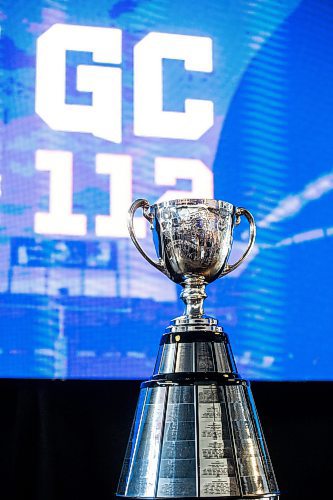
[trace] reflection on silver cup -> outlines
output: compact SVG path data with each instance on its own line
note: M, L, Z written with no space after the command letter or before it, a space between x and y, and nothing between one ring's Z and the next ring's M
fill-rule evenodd
M181 199L164 202L150 206L147 200L140 199L134 202L130 210L129 225L129 231L134 243L142 255L153 265L169 276L174 282L181 283L189 275L203 275L207 284L237 268L248 254L252 247L255 239L255 224L252 216L245 208L238 208L227 202L215 200L197 199ZM143 207L143 215L148 219L155 234L157 242L156 249L159 259L155 261L149 258L142 249L135 236L133 225L133 215L139 207ZM245 253L239 261L232 265L226 264L231 249L234 226L239 223L241 214L245 216L250 223L250 241Z
M129 229L130 235L136 247L146 260L152 265L168 276L172 281L182 284L184 290L182 297L188 307L184 315L190 317L201 317L203 313L203 301L206 296L205 291L205 285L231 272L241 264L250 251L254 243L256 230L253 217L246 209L237 207L225 201L202 199L180 199L149 205L148 200L140 199L133 203L129 215ZM144 217L150 222L154 235L154 239L158 260L151 259L144 251L136 238L133 223L134 214L138 208L142 208ZM242 257L235 263L231 265L227 263L232 245L234 225L238 225L243 214L250 223L250 234L248 246Z

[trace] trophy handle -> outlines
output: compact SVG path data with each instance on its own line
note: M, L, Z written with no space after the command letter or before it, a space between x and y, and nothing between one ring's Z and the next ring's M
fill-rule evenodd
M137 239L135 233L134 228L134 224L133 220L136 210L141 207L143 212L143 216L149 221L151 229L153 229L153 225L154 215L148 212L150 207L149 202L145 199L138 199L134 201L129 210L128 221L128 230L131 238L135 246L140 253L149 263L160 271L167 275L167 270L162 259L155 260L149 257L142 248Z
M245 259L251 250L255 241L256 233L256 227L254 219L252 215L249 211L242 207L238 207L235 212L236 218L236 225L240 224L240 218L243 214L248 221L250 225L250 229L249 240L248 245L246 250L240 259L235 263L230 265L228 263L225 268L222 272L219 277L222 277L231 272L235 270Z

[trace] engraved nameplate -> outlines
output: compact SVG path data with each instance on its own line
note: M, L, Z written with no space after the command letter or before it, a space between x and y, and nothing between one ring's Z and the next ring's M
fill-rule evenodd
M193 355L193 343L179 343L178 345L176 362L175 367L175 372L193 372L193 366L194 362Z
M143 408L139 432L137 438L137 442L135 454L135 466L131 470L126 494L129 496L146 496L150 497L155 495L156 477L158 470L162 427L166 394L166 387L156 387L158 388L148 389Z
M185 387L177 386L169 388L168 404L165 418L163 442L161 455L157 493L158 497L188 496L193 497L197 496L196 483L196 469L197 471L195 444L195 420L193 387L189 386Z
M223 373L226 372L230 372L231 370L229 361L227 356L226 351L225 343L221 342L222 343L214 343L215 356L216 362L216 370Z
M207 342L196 342L196 358L197 372L203 372L214 371L213 355L212 350L212 344Z
M232 451L232 442L226 418L222 418L222 409L226 409L225 404L221 402L224 397L222 391L214 385L208 385L206 386L198 386L198 419L199 435L200 495L204 497L227 496L239 494L239 489L235 477L235 468L234 459Z
M163 352L162 354L160 366L159 373L163 374L164 373L173 373L174 369L175 356L176 350L176 344L164 344Z

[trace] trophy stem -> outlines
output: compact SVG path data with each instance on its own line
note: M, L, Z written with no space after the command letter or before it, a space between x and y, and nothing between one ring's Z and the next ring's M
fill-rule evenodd
M204 309L203 305L204 301L207 296L205 289L207 283L206 282L204 277L200 275L185 275L184 280L181 284L184 288L180 296L185 304L184 316L194 318L201 318L204 314Z

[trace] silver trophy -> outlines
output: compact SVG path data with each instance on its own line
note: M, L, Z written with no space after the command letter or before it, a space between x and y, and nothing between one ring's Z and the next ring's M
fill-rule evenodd
M278 499L279 492L248 381L241 378L237 371L228 337L216 319L205 315L203 308L206 285L236 269L246 257L253 246L256 231L253 217L247 210L223 201L200 199L181 199L150 205L147 200L139 199L133 203L129 213L129 232L136 247L146 260L173 281L183 286L181 297L185 304L184 314L172 320L162 337L153 375L148 381L143 382L116 495L132 498L193 498L204 497L263 498ZM136 239L133 224L134 212L142 207L144 217L149 221L153 232L158 259L154 260L145 253ZM250 225L249 242L245 254L233 265L227 263L232 244L233 230L244 214Z

